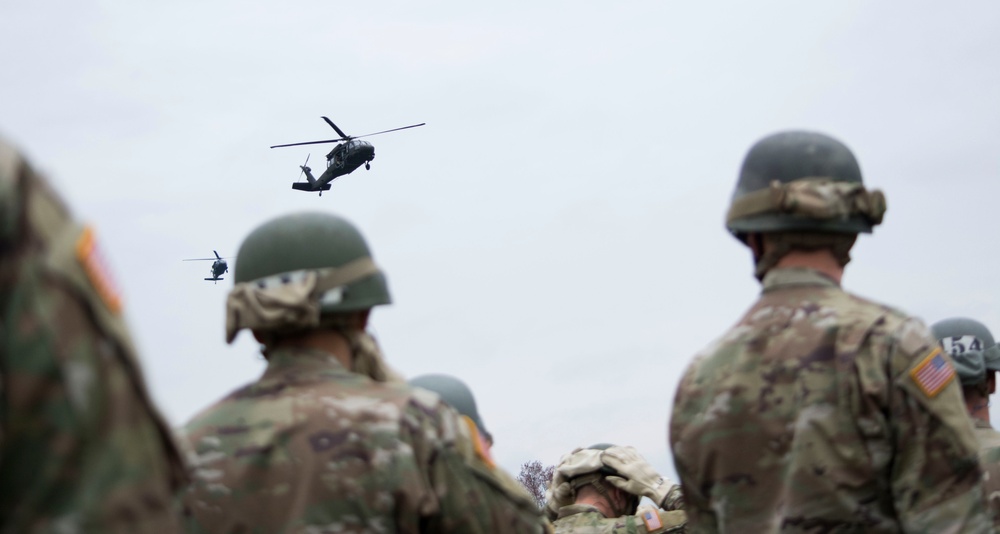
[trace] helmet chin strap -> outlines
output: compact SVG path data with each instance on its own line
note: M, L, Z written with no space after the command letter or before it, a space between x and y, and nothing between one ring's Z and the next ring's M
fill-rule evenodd
M402 377L387 365L377 341L365 330L350 330L338 327L338 331L346 338L351 348L352 364L352 371L366 376L378 382L395 382L400 383L405 382Z

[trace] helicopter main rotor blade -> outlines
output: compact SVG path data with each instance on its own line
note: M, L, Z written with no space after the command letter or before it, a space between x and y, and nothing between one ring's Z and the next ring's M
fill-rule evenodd
M321 117L338 133L338 134L342 136L342 138L350 138L350 137L337 127L328 117L324 116Z
M329 143L340 142L349 140L349 138L338 138L340 139L323 140L319 141L305 142L286 144L274 145L269 148L273 148L294 146Z
M427 123L419 123L421 124L416 124L388 130L372 133L354 137L357 138L366 137L386 133L401 130L422 126Z
M184 259L181 261L214 261L218 258L197 258L195 259Z

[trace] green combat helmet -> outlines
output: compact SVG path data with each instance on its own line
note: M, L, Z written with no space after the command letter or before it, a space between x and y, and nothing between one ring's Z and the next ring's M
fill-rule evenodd
M449 375L439 374L429 374L413 378L408 381L411 386L422 388L438 394L442 400L461 414L470 418L475 424L477 428L489 442L493 443L492 435L487 430L479 415L475 399L471 391L465 383L458 379Z
M963 385L975 384L985 380L987 371L1000 371L1000 348L995 343L993 336L987 327L978 321L969 318L957 317L940 321L931 325L931 332L939 342L943 350L951 355Z
M262 331L293 331L318 327L321 316L365 310L391 301L385 277L374 263L365 240L353 224L342 218L328 213L304 212L279 217L263 224L250 233L241 245L237 255L234 277L235 284L227 302L227 339L230 343L240 329L247 328Z
M345 219L331 214L318 212L305 212L278 217L258 227L244 240L238 252L234 278L236 283L254 281L278 275L286 275L295 271L337 268L371 262L371 254L364 238L353 224ZM337 312L363 310L378 305L392 303L385 277L378 269L345 284L338 299L328 298L322 305L322 312Z
M774 134L757 141L745 157L727 216L726 229L742 240L745 234L771 232L870 233L874 225L880 224L886 208L884 195L878 191L869 192L864 189L860 168L852 152L841 142L824 134L802 131L788 131Z

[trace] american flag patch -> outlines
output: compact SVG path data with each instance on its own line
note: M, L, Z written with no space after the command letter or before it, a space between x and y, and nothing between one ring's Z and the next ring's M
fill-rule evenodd
M652 532L656 531L658 529L662 528L662 524L657 511L648 509L642 512L642 518L645 524L647 531Z
M934 398L955 376L955 371L952 365L944 356L941 350L938 346L932 351L915 367L910 372L911 377L926 395Z
M106 262L100 248L97 243L92 228L86 227L76 244L76 256L100 298L112 313L117 314L122 310L122 302L120 294L107 266Z

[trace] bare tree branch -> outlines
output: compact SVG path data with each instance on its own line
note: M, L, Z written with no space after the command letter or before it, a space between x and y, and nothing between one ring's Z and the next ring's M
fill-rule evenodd
M545 506L545 492L552 478L554 466L544 466L538 461L530 461L521 465L517 479L526 489L541 509Z

